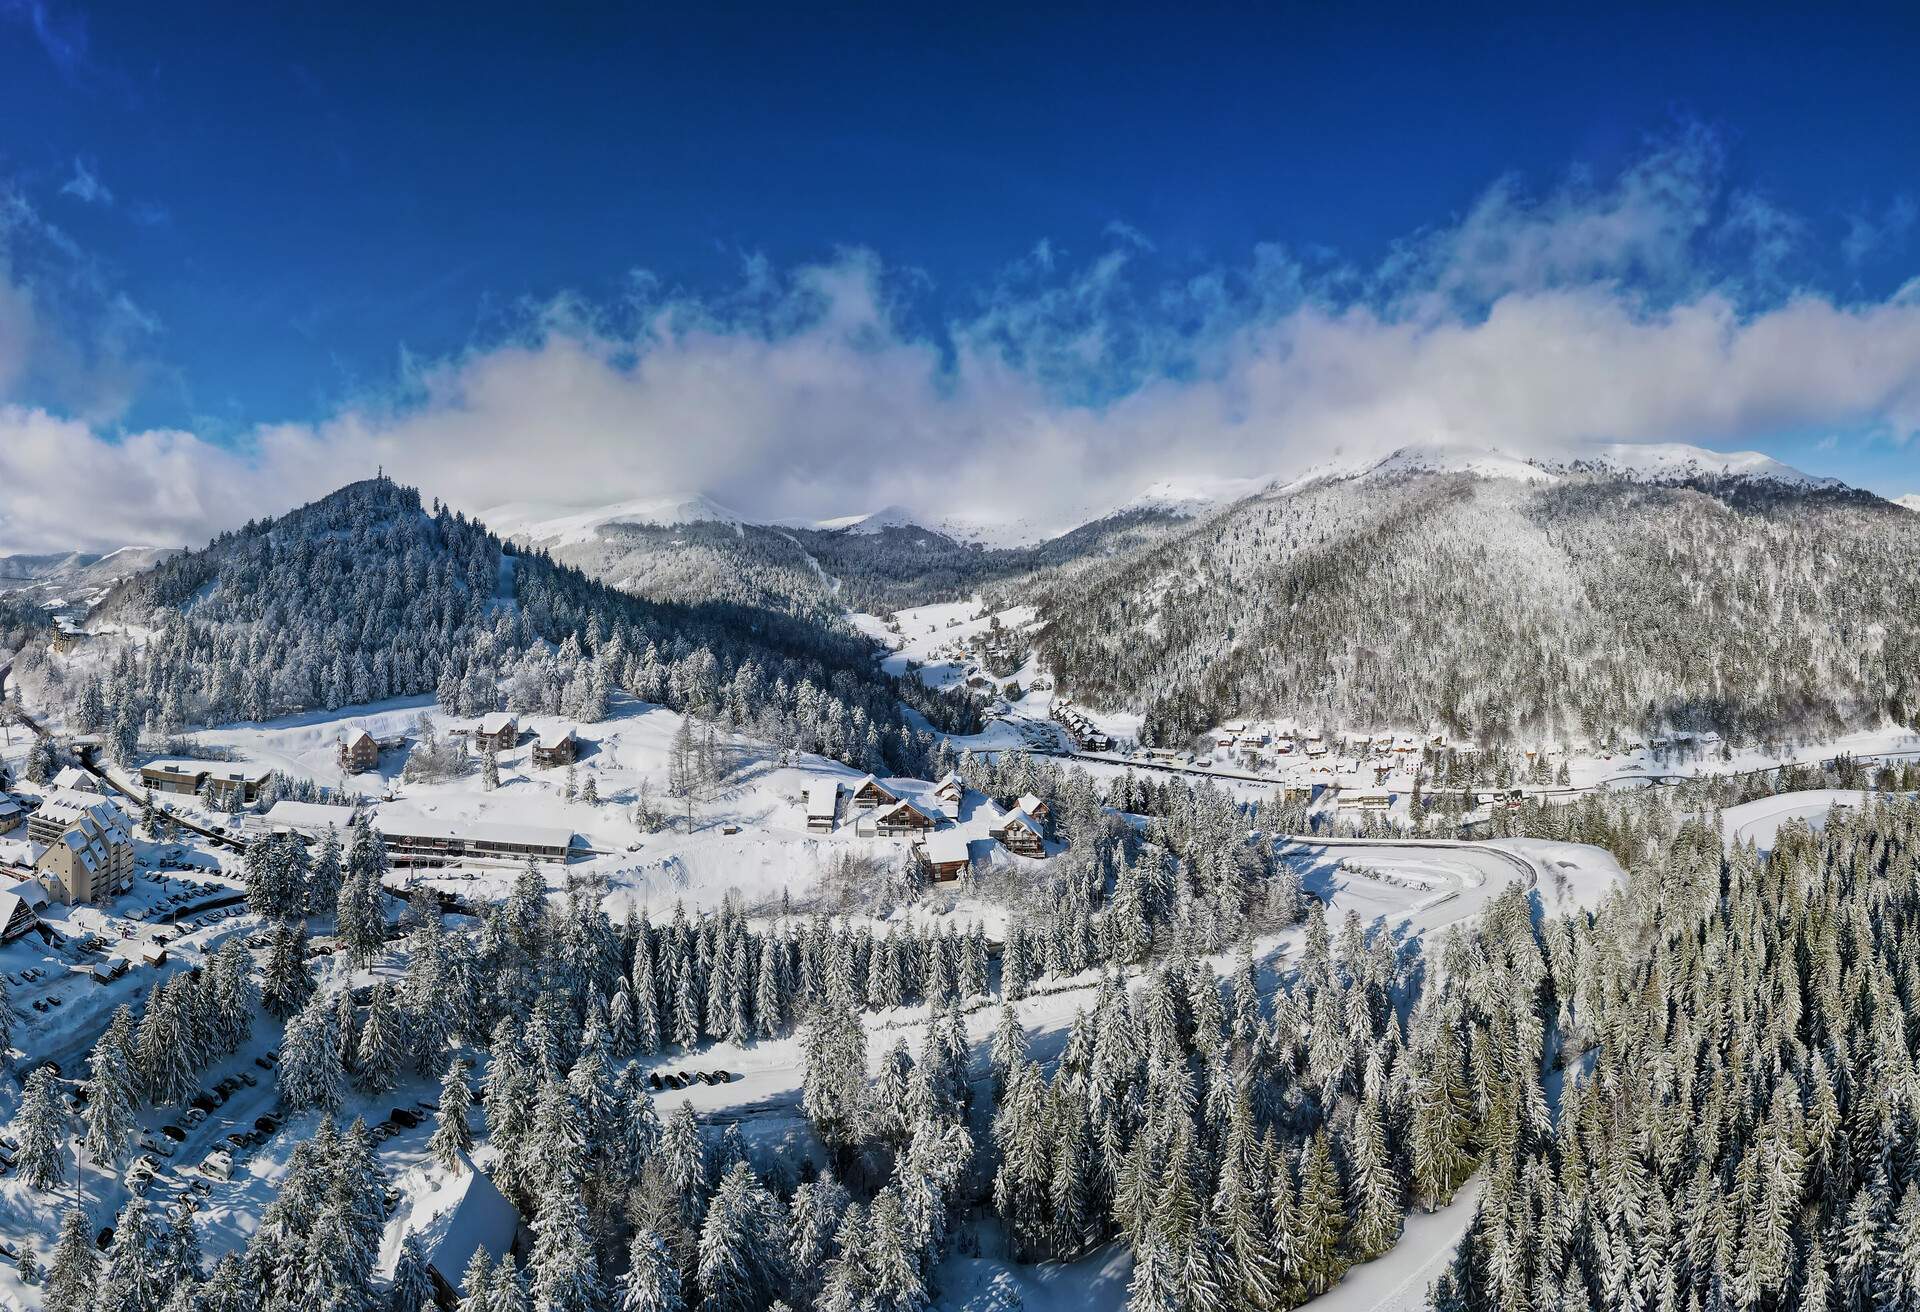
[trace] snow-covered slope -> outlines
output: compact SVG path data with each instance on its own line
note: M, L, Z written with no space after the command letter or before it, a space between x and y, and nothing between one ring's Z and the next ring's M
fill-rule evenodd
M1758 452L1721 452L1679 443L1647 443L1639 444L1607 444L1558 460L1535 461L1542 467L1607 473L1632 479L1656 481L1679 481L1697 478L1727 478L1769 481L1799 488L1835 488L1845 486L1839 479L1815 477Z
M1911 493L1896 498L1894 504L1915 512L1920 512L1920 493Z
M573 510L535 503L509 503L481 512L479 519L502 537L523 538L534 543L560 545L591 541L603 527L615 524L639 524L669 527L698 522L714 522L738 525L746 522L742 517L702 494L637 499L591 509Z

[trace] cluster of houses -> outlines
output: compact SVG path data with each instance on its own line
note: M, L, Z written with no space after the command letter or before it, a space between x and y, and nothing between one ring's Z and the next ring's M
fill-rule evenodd
M804 804L807 829L826 834L841 826L844 799L845 818L860 836L907 838L912 842L914 854L935 880L957 879L971 864L971 841L957 827L966 785L951 771L933 787L927 803L913 801L868 774L849 789L834 780L821 780L808 787ZM1044 800L1029 792L1005 812L987 802L988 835L1012 853L1030 857L1046 856L1045 823L1049 810Z
M454 735L468 737L474 752L502 754L518 747L523 735L517 716L510 712L495 712L482 717L472 728L451 730ZM551 768L574 763L579 758L580 740L571 726L560 726L537 735L530 752L531 763L537 768Z
M71 905L102 903L131 889L135 862L132 821L118 805L100 794L90 776L70 768L61 772L37 807L30 810L15 799L0 793L0 834L16 834L24 824L24 840L7 840L0 852L0 942L11 942L33 929L39 912L55 901Z
M1051 718L1063 728L1077 750L1102 752L1111 750L1113 745L1111 738L1096 727L1085 715L1065 699L1057 699L1050 708Z

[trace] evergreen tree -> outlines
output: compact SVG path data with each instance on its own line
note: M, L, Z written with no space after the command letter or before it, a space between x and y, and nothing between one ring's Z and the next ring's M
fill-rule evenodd
M65 1142L69 1126L68 1112L58 1092L57 1081L51 1070L43 1065L26 1079L19 1117L19 1150L17 1164L24 1182L32 1189L46 1191L56 1188L65 1178Z

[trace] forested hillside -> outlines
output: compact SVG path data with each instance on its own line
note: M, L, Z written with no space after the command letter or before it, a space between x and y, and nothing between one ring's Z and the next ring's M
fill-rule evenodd
M1146 550L1043 581L1039 646L1062 687L1094 707L1145 711L1148 740L1169 743L1238 715L1290 715L1318 725L1441 727L1460 737L1533 741L1711 728L1743 741L1826 734L1920 712L1920 543L1907 512L1862 492L1746 478L1657 482L1595 473L1529 480L1439 470L1406 470L1330 479L1253 498Z
M896 683L875 671L869 643L845 627L725 599L697 605L639 601L537 552L506 553L486 527L437 505L429 513L413 489L373 479L274 520L256 522L119 585L94 616L152 631L142 648L121 647L103 675L67 688L75 728L107 731L124 747L144 729L168 735L191 723L249 720L430 692L461 715L496 709L504 682L518 708L598 718L612 689L749 728L769 738L873 768L922 766L931 736L910 731L899 708L905 698L937 725L968 729L976 723L972 703Z
M890 525L870 530L790 528L717 521L665 525L616 521L598 525L590 536L542 544L537 530L527 539L595 578L650 601L700 602L717 599L817 616L836 614L843 608L882 614L897 608L966 598L986 586L1084 560L1124 553L1159 540L1185 521L1163 510L1134 510L1102 518L1042 543L1013 548L987 548L961 543L935 530L915 525Z

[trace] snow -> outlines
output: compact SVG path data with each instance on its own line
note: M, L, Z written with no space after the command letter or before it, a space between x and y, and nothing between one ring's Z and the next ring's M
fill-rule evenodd
M1911 511L1920 512L1920 493L1910 493L1895 498L1894 504Z
M1823 827L1828 816L1836 806L1859 808L1866 805L1869 794L1860 790L1822 789L1783 793L1727 808L1722 814L1723 833L1728 844L1751 842L1763 853L1771 850L1781 826L1796 818L1816 829Z
M1663 480L1718 477L1764 480L1807 489L1845 486L1840 480L1812 476L1756 451L1721 452L1679 443L1617 443L1571 452L1565 463L1571 467L1583 467L1630 477Z

